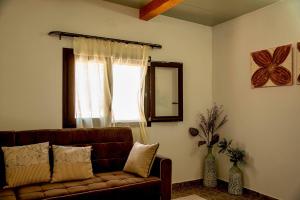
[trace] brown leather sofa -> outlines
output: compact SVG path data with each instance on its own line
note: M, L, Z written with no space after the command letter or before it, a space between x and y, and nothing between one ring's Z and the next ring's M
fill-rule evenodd
M122 170L133 144L132 131L128 128L103 128L101 129L70 129L48 130L18 131L4 131L0 132L0 146L14 146L25 145L49 141L50 144L63 145L83 146L92 145L92 161L95 177L91 179L77 181L58 183L44 183L11 189L0 189L0 200L13 200L17 199L22 200L43 199L52 200L61 199L116 200L171 200L171 160L163 157L157 156L152 167L151 174L148 178L144 178L124 172ZM5 185L5 168L3 154L0 150L0 184L1 188ZM52 169L52 153L50 149L50 161Z

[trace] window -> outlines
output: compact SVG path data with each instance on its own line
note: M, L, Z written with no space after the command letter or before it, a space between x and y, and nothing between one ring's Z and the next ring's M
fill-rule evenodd
M103 81L104 66L98 61L90 61L87 66L91 69L89 74L86 76L81 76L83 74L88 72L84 71L79 71L81 63L77 62L75 67L73 49L64 48L63 51L63 127L66 128L76 127L76 117L80 116L81 118L88 117L100 118L104 115L101 111L103 107L103 102L92 101L91 105L87 105L93 109L81 106L81 110L78 110L78 106L75 105L76 94L84 96L91 95L91 99L99 99L99 96L104 99L102 90L104 90ZM139 107L138 105L140 94L139 94L142 82L140 77L142 72L141 67L132 65L113 64L112 68L113 78L113 86L112 90L113 94L112 105L112 109L114 114L113 118L113 122L120 123L124 123L137 122L141 121ZM146 120L148 117L148 108L149 102L147 98L148 95L145 95L145 110ZM147 90L150 78L146 77L146 90ZM89 86L86 85L85 77L88 77ZM76 80L82 81L75 84L75 76L79 76Z
M138 66L123 65L117 64L113 64L113 93L112 108L114 115L114 122L137 122L141 121L140 116L139 105L138 107L139 100L139 96L141 85L141 75L142 71L140 67Z
M105 98L102 91L105 89L102 83L103 83L104 65L98 61L88 63L88 67L92 69L90 74L88 74L90 88L83 84L79 84L75 86L75 66L73 50L64 48L63 51L63 128L76 128L76 117L81 116L81 118L87 117L88 118L102 118ZM151 126L151 122L183 121L183 106L182 63L151 62L151 66L148 70L145 82L145 86L144 111L147 123L147 126ZM142 71L139 66L119 64L116 63L112 65L112 86L111 90L113 94L112 104L110 108L113 112L113 122L118 123L128 123L141 121L139 111L139 94L142 83L140 79ZM173 115L164 116L158 115L156 111L158 107L155 101L155 94L157 93L155 84L156 80L155 75L155 68L162 67L169 68L171 72L177 69L176 73L178 77L177 84L170 83L177 90L178 97L171 102L172 106L177 106L176 110L177 112ZM83 107L80 111L76 108L75 101L76 87L78 91L77 94L82 96L91 95L92 99L103 99L102 103L96 101L89 105L92 109L90 113L91 109ZM85 73L84 71L78 71L78 75ZM82 82L86 82L83 75ZM76 64L80 66L80 62Z

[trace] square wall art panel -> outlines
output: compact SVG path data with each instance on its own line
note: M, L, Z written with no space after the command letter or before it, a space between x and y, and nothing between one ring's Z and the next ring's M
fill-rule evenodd
M283 86L292 85L293 81L292 71L292 44L289 45L281 46L274 48L267 49L251 53L251 73L252 71L251 82L252 88L270 87L275 86Z
M300 84L300 42L298 42L297 45L296 56L297 54L297 84Z

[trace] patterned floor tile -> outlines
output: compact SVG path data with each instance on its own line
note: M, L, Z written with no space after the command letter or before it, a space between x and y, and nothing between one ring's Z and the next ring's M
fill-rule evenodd
M188 196L189 195L196 194L208 200L270 200L273 198L269 198L250 191L246 191L242 196L237 196L228 194L227 192L227 188L221 185L216 188L209 188L200 185L196 186L188 186L180 188L174 189L173 188L172 199L180 197Z

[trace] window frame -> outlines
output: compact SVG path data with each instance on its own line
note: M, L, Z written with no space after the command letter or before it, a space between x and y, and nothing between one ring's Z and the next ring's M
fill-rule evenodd
M63 103L62 105L63 115L62 120L63 118L62 126L63 124L63 128L76 128L75 107L75 60L73 50L72 48L63 48L63 68L62 79L63 87L62 94L63 100L62 98Z
M149 96L150 106L149 105L150 110L151 122L176 122L183 121L183 63L175 62L169 62L153 61L152 63L151 61L150 71L149 76L150 74L150 98ZM155 69L159 67L170 68L174 68L178 70L178 77L177 75L178 83L177 87L178 89L178 102L176 103L178 106L178 115L170 116L156 116L155 110L156 108L155 92L155 88L157 87L155 83Z

